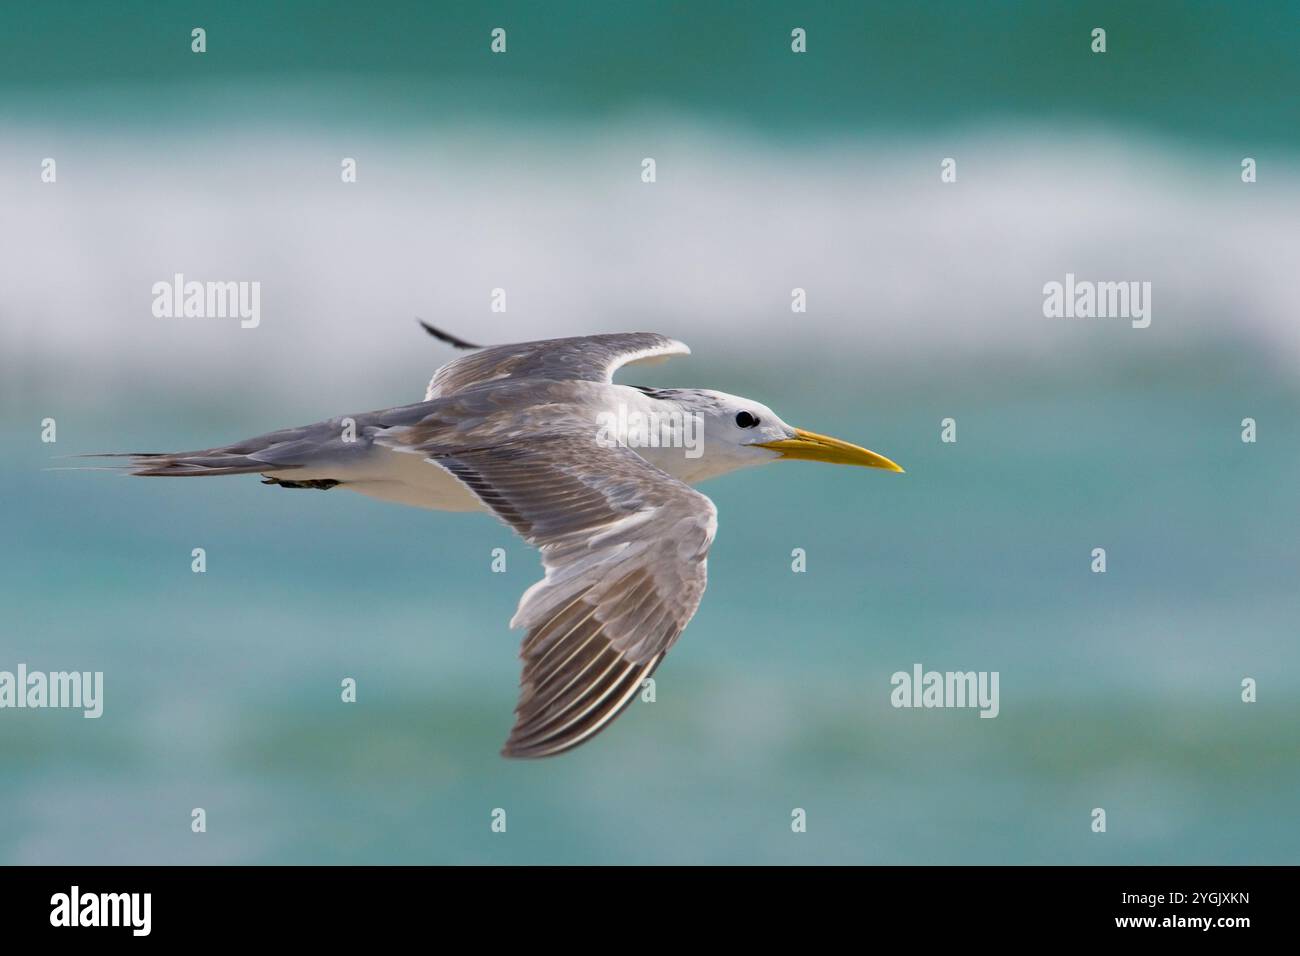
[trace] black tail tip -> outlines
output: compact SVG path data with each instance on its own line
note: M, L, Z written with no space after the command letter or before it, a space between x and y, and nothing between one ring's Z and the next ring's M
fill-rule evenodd
M465 349L478 349L484 346L471 343L435 327L416 316L416 320L427 333L435 338L456 348Z

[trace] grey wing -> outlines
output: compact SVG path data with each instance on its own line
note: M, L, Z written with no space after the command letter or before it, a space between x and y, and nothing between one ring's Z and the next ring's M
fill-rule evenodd
M523 672L515 722L502 753L513 757L545 757L573 748L602 730L627 706L696 612L706 586L708 551L716 530L716 511L710 500L625 448L600 446L589 432L574 430L520 440L489 448L431 451L429 458L451 472L529 543L540 548L546 576L525 592L510 626L528 629L522 645Z
M558 381L588 381L610 383L615 371L623 365L654 360L672 355L689 354L689 348L681 342L656 333L616 333L556 339L490 347L451 361L436 371L426 391L425 401L455 394L468 388L505 379L531 378Z

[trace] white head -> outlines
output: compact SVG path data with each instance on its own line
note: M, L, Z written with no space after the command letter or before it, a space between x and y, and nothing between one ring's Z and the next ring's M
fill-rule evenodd
M862 447L788 425L769 407L753 400L712 390L694 389L670 389L666 390L644 390L647 396L660 402L673 403L695 420L700 439L693 458L680 449L657 448L657 454L647 455L657 466L686 481L697 481L747 467L784 459L808 460L870 467L899 472L904 470L888 459Z

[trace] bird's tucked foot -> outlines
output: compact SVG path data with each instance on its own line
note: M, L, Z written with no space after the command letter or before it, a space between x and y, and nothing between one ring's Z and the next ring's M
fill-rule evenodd
M318 479L299 481L286 480L267 476L263 476L263 484L277 485L284 488L295 489L312 489L327 490L341 483L337 479Z

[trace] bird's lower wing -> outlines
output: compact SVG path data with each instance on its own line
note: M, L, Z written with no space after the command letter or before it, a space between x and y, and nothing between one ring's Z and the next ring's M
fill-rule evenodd
M524 593L512 624L528 629L520 652L524 665L515 723L502 753L517 757L545 757L577 746L607 726L631 700L697 610L707 580L707 554L716 530L716 510L708 498L656 468L629 449L598 445L593 429L573 429L523 438L487 448L429 449L428 458L447 469L528 542L540 548L546 575Z

